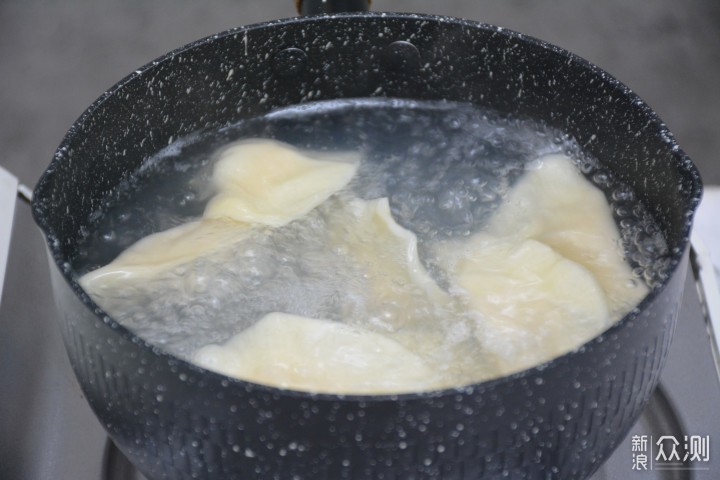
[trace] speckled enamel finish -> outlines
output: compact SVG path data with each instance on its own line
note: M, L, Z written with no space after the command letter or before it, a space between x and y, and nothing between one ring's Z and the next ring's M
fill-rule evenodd
M73 367L89 404L118 446L149 479L373 479L584 478L594 472L637 420L659 378L674 328L687 265L688 234L701 189L699 175L660 120L635 94L603 71L561 49L501 28L450 18L391 14L351 14L334 16L297 18L232 30L174 51L130 75L101 97L73 125L35 191L33 214L48 240L61 329ZM664 231L674 253L674 270L666 284L614 327L577 350L544 365L508 377L455 390L402 396L346 397L285 391L236 380L203 370L150 347L106 315L81 291L69 266L81 235L105 197L149 156L183 135L220 128L283 106L319 100L372 96L463 101L542 119L576 137L583 147L636 189Z

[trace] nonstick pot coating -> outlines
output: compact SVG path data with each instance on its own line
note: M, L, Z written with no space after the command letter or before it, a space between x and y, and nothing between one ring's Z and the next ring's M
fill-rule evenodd
M63 337L77 378L94 412L120 449L149 479L356 478L380 479L585 478L595 471L636 421L657 384L673 332L687 268L688 235L701 190L699 175L660 120L635 94L599 68L556 47L495 27L451 18L393 14L350 14L290 19L228 31L175 51L128 76L95 102L71 128L35 191L32 213L47 239L53 266L51 272ZM365 397L309 394L276 389L229 378L193 366L145 343L105 314L77 285L71 263L94 215L113 191L149 157L174 139L199 131L211 131L284 106L319 100L376 96L469 102L506 113L539 119L574 136L585 151L605 164L619 179L633 186L658 223L673 252L673 270L666 283L615 326L577 350L536 368L478 385L424 394Z

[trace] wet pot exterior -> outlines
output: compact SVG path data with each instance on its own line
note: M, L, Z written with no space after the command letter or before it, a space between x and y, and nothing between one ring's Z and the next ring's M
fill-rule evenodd
M37 188L33 207L34 217L47 237L61 329L75 373L92 408L117 445L149 479L372 479L585 478L595 471L637 420L659 379L674 328L687 267L687 239L701 187L697 172L659 119L639 98L606 73L567 52L519 34L463 20L412 15L353 14L286 20L227 32L175 51L126 78L97 101L71 129ZM220 128L283 106L319 100L368 96L463 101L540 119L571 134L619 178L634 187L659 224L672 248L674 268L666 283L614 327L577 350L544 365L511 376L460 389L417 395L362 397L305 394L256 385L209 372L155 349L112 320L80 290L70 267L82 235L109 194L150 156L177 138L193 132Z

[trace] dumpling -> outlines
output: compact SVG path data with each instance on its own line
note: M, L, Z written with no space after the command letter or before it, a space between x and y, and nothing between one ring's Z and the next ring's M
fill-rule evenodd
M589 340L609 326L610 315L603 290L591 272L581 265L562 256L548 246L531 239L514 241L481 233L473 237L452 269L459 294L466 297L468 306L479 314L476 335L484 351L493 357L501 375L528 368L565 353Z
M79 283L88 293L98 295L106 292L110 293L121 282L145 280L184 264L226 248L240 241L248 235L250 227L246 224L224 220L202 220L191 222L143 238L124 251L109 264L88 273L80 278Z
M348 184L358 168L359 162L358 153L316 153L302 152L288 145L269 140L253 140L236 144L223 151L214 168L213 181L219 193L208 204L204 214L205 218L230 218L238 222L257 223L278 227L304 215Z
M349 257L367 280L366 300L371 317L362 319L363 324L382 332L412 351L433 362L450 383L461 384L466 377L462 372L472 371L472 379L485 377L493 370L492 361L483 354L472 335L472 322L461 313L461 305L439 286L423 266L419 257L417 238L414 233L402 227L393 218L387 197L367 201L355 198L346 202L341 224L330 226L330 243Z
M491 218L483 231L462 242L451 242L439 248L439 255L446 263L452 291L463 298L476 317L476 336L485 351L494 356L500 374L508 374L543 362L576 348L600 333L634 307L649 291L644 284L634 280L631 269L619 252L619 234L604 194L583 178L573 165L571 159L562 155L548 155L530 165Z
M604 193L588 182L573 165L570 157L555 154L543 157L533 164L513 187L507 198L494 214L485 231L497 237L531 238L550 246L561 255L586 267L597 279L606 294L612 318L618 319L625 315L647 295L649 289L643 282L635 280L630 266L620 254L620 236Z
M450 296L439 287L421 264L418 254L417 239L415 234L396 223L392 216L387 197L368 201L357 199L350 199L346 208L348 213L339 225L330 225L330 243L353 259L354 263L365 272L369 282L369 301L374 302L378 309L385 312L382 320L391 330L416 322L418 315L428 315L433 308L442 307L450 302Z
M273 140L253 140L237 144L224 151L214 168L213 181L219 193L210 201L201 220L187 223L171 229L150 235L133 244L108 265L84 275L78 282L91 295L117 288L120 282L151 278L186 263L229 247L245 238L253 224L281 226L306 213L345 186L353 176L358 166L357 154L343 153L332 154L322 153L313 158L288 145Z
M383 335L331 320L316 319L282 313L271 313L222 345L208 345L197 351L193 360L199 365L214 371L249 381L278 387L322 393L364 394L399 393L434 389L441 381L440 376L416 355L399 343Z

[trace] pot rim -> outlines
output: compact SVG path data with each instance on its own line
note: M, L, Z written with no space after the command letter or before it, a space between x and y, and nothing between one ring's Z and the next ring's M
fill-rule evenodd
M359 402L370 403L390 401L415 401L461 394L470 394L478 390L491 390L501 385L541 376L543 371L561 364L569 363L586 348L610 339L626 324L633 321L666 287L688 250L692 220L702 195L702 183L696 167L680 147L666 125L650 107L627 86L596 65L562 48L531 36L509 29L463 18L425 14L378 12L352 12L286 18L237 27L202 38L173 50L135 70L107 90L90 105L73 124L63 138L50 164L39 180L34 191L32 209L34 220L46 238L47 247L61 275L84 305L92 310L97 318L127 341L152 353L158 360L180 365L205 377L214 378L219 382L234 384L263 393L300 398L341 402ZM104 102L118 93L128 84L149 73L159 65L171 60L177 55L222 38L276 26L342 20L382 20L386 18L427 21L451 24L492 32L539 47L566 58L568 62L576 64L620 90L645 117L659 125L659 133L670 148L677 168L685 173L691 180L687 200L686 217L682 232L683 238L680 248L672 253L672 261L668 277L662 285L653 290L630 312L606 330L571 351L540 364L508 375L461 386L429 391L379 395L320 393L280 388L228 376L201 367L148 342L115 320L93 301L75 280L72 269L62 268L69 260L62 255L60 241L50 225L39 199L45 197L55 171L60 169L70 143L80 128Z

